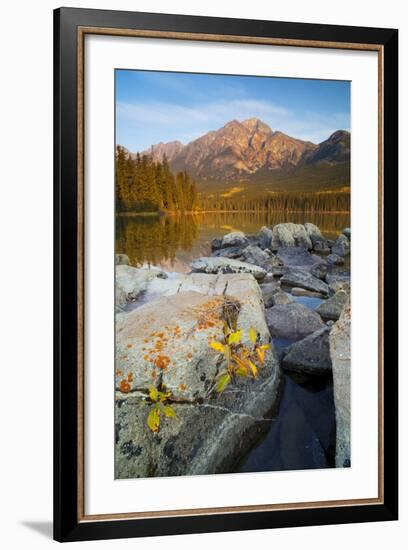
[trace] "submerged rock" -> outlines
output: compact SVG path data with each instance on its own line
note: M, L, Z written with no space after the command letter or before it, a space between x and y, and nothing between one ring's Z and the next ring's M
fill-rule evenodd
M250 273L257 279L262 280L266 274L265 270L258 266L237 260L220 257L202 257L192 261L191 267L193 272L199 272L211 274L218 273L231 273L229 274L238 273Z
M299 287L314 292L319 293L325 296L329 294L329 288L327 284L321 280L306 272L302 270L298 269L288 269L284 274L281 279L281 285L289 287Z
M266 310L266 319L268 327L272 336L298 340L324 327L324 324L321 318L317 313L298 303L291 303L284 305L278 305Z
M317 307L315 311L320 314L320 315L324 321L332 320L336 322L339 318L343 308L348 299L348 294L343 290L339 290L332 296L323 302Z
M291 345L287 350L281 362L282 369L303 374L322 375L331 372L331 361L329 345L329 327L323 327L301 340Z
M350 361L351 357L350 348L350 332L351 318L350 303L348 300L345 305L338 321L332 326L329 339L330 343L330 352L332 363L335 407L336 413L336 467L345 467L350 465L350 392L351 388L350 367Z

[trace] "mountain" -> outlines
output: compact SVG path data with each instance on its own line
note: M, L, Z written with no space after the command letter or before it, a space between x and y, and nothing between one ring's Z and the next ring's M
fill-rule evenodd
M198 182L200 191L214 189L221 184L227 187L237 183L249 190L251 182L262 184L266 191L273 191L278 188L288 188L298 189L318 187L329 188L348 186L350 174L350 133L343 130L336 131L323 142L316 144L289 136L279 131L274 131L266 124L258 118L252 118L242 121L232 120L216 131L211 131L185 145L178 141L157 144L143 154L153 155L153 160L161 160L165 154L173 171L186 171Z
M162 161L164 155L166 155L168 162L172 161L181 151L185 147L180 141L176 140L177 141L173 141L165 143L161 142L155 145L152 145L150 149L142 152L142 155L147 155L151 156L154 162Z

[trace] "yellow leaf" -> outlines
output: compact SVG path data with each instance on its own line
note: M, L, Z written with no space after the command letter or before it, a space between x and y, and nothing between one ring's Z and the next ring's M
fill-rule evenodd
M231 379L231 378L230 374L226 373L225 373L218 378L216 386L216 391L219 393L221 393L227 386L230 383Z
M243 365L239 365L237 369L235 370L235 374L242 377L247 377L248 375L248 370Z
M163 407L163 414L167 417L173 417L173 418L177 417L176 413L173 408L169 405L167 405Z
M149 389L149 396L151 400L155 402L158 400L159 394L158 390L153 386L150 386Z
M242 330L237 330L237 331L232 333L228 335L228 345L237 344L241 341L242 334Z
M252 373L254 377L254 379L257 375L257 368L253 362L249 360L248 359L248 363Z
M147 421L148 426L152 432L158 432L158 431L160 424L160 411L157 407L153 407L149 413Z
M219 342L214 341L209 344L212 349L219 352L224 353L224 345Z
M224 348L224 355L226 359L227 363L229 363L231 355L231 350L229 346L230 345L225 345Z
M255 344L257 340L257 332L252 326L249 330L249 337L252 343Z
M263 367L264 364L265 354L265 353L261 348L257 348L256 351L259 359Z
M270 344L264 344L260 346L260 349L265 351L269 349L270 349Z

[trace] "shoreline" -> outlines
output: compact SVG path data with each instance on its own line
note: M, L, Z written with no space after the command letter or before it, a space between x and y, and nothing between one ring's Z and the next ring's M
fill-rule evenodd
M144 216L154 217L169 216L175 216L188 215L197 216L205 214L224 213L232 214L239 213L259 213L278 212L290 214L350 214L351 211L337 210L294 210L270 209L258 209L256 210L220 210L186 211L182 212L174 211L142 212L116 212L115 216L123 217Z

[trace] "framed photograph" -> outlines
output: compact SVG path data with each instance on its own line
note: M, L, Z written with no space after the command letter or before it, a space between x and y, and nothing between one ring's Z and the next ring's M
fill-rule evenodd
M397 520L397 29L385 29L62 8L54 16L55 210L55 425L54 510L55 540L66 541L391 520Z

